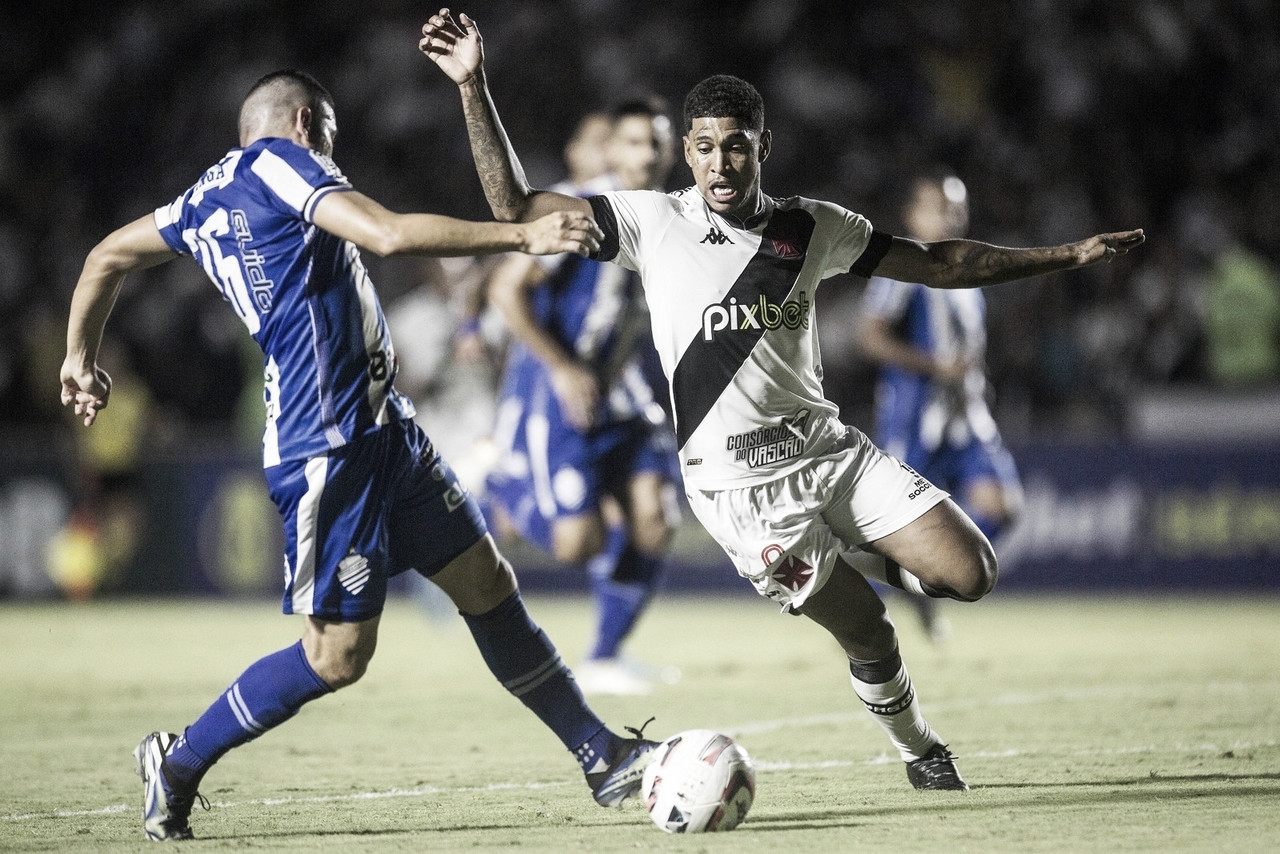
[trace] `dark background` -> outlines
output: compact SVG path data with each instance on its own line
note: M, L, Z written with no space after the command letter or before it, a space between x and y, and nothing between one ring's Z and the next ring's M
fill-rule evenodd
M949 163L969 183L973 204L972 237L1013 245L1049 244L1130 227L1146 228L1147 246L1113 266L991 289L991 371L1001 423L1011 436L1111 436L1126 430L1131 400L1156 388L1274 388L1276 375L1224 379L1211 370L1212 336L1206 322L1216 269L1228 247L1244 247L1274 279L1280 249L1280 22L1272 0L1137 0L1133 2L690 2L501 0L469 6L485 37L491 89L533 182L545 185L561 177L560 150L568 129L583 112L642 92L663 95L677 114L686 89L709 73L734 72L760 87L776 142L763 187L773 195L801 194L837 201L892 230L907 174L935 161ZM20 5L0 14L0 424L22 434L64 425L55 395L70 293L87 250L110 230L174 198L235 143L235 113L246 89L262 73L289 65L315 73L336 96L340 132L334 157L357 187L393 208L489 218L471 162L456 87L415 49L419 28L433 7L388 0L361 3L127 1ZM243 331L193 264L177 262L129 281L111 324L126 358L160 404L170 436L225 426L254 378L244 367ZM824 352L831 396L859 419L870 396L869 375L842 335L857 280L829 286ZM376 283L394 290L413 267L370 258ZM691 180L681 163L671 186Z

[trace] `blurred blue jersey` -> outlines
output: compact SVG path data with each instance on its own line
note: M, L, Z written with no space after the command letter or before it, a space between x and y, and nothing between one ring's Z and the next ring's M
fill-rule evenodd
M938 289L872 276L863 299L862 312L887 322L906 343L945 361L963 360L969 365L963 380L948 384L889 364L881 367L876 396L876 442L887 452L909 462L921 452L932 453L942 447L961 448L973 442L992 442L999 436L986 401L986 380L983 368L986 342L984 297L979 289Z
M326 193L352 189L331 159L283 138L267 138L231 151L178 199L155 212L155 222L172 250L195 257L264 351L264 388L267 416L263 445L264 466L311 457L342 446L385 425L414 415L412 403L393 388L397 364L385 319L357 247L318 228L311 219L316 204Z
M530 292L530 302L535 321L583 364L594 367L602 394L593 427L582 432L565 418L545 364L520 342L512 342L500 387L494 439L503 457L487 480L488 496L501 505L526 540L545 547L549 545L549 525L556 517L581 514L595 507L603 493L617 490L639 471L654 471L673 481L676 475L674 441L668 422L667 386L652 341L648 312L637 273L570 254L555 257L546 278Z

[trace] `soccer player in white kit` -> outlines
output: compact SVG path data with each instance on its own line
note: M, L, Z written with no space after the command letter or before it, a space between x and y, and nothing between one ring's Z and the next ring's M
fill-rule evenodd
M686 494L697 517L761 594L828 629L847 654L853 688L901 753L911 784L920 789L967 789L948 748L923 719L888 616L867 576L924 595L974 601L993 589L998 568L987 538L947 495L837 419L837 408L822 396L820 355L813 316L814 290L821 279L848 271L944 287L975 287L1108 261L1143 242L1141 230L1103 234L1057 247L1010 249L964 239L925 244L874 230L867 220L834 204L797 197L775 199L761 192L761 168L772 148L760 95L749 83L724 74L697 84L684 101L684 154L697 186L669 194L652 191L613 192L582 199L532 189L502 127L485 82L481 39L474 20L442 10L424 25L420 49L459 85L477 170L496 218L516 222L554 210L591 212L606 236L594 257L639 271L650 307L655 342L669 380Z

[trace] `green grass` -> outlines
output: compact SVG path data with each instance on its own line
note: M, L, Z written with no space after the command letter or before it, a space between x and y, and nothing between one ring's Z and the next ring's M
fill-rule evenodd
M194 815L195 850L492 851L550 852L675 851L1259 852L1280 850L1280 604L1276 598L1024 598L996 596L979 604L949 607L955 636L940 648L926 642L909 614L896 612L905 656L931 723L959 755L970 793L920 793L911 789L883 734L854 700L838 649L815 626L752 597L660 598L631 645L636 657L683 668L683 680L644 699L600 698L593 705L615 729L657 715L647 734L663 735L694 726L722 729L740 738L758 764L758 797L745 824L730 834L674 837L656 830L637 806L612 812L594 806L572 760L553 737L489 677L459 620L432 621L412 602L396 600L384 619L379 651L364 682L305 708L294 721L226 757L204 782L212 810ZM129 752L143 734L157 728L181 729L205 708L250 661L297 638L298 621L278 616L274 601L170 601L0 607L0 851L142 851L137 781ZM589 635L589 606L581 599L530 596L530 609L572 662Z

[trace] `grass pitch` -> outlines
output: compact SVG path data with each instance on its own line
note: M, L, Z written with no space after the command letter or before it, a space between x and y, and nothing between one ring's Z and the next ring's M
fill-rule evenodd
M659 832L634 802L620 812L595 807L573 761L549 732L491 679L459 619L431 615L412 600L395 600L384 618L379 652L363 682L306 707L295 720L227 756L204 781L213 810L193 815L196 850L490 851L553 852L673 851L1264 852L1280 850L1280 605L1276 598L1022 598L997 595L976 605L947 604L955 635L941 647L928 643L907 611L895 610L905 657L930 722L952 746L973 792L916 793L880 730L853 697L838 648L813 625L753 597L659 598L630 645L636 658L683 669L682 679L646 698L598 698L592 704L615 729L657 716L645 734L658 737L696 726L720 729L738 737L758 763L758 797L745 823L732 833L679 837ZM144 733L189 724L254 658L297 640L299 622L279 616L274 601L173 601L0 606L0 851L146 851L139 820L141 791L129 752ZM529 596L529 608L572 663L589 638L590 605L577 597Z

